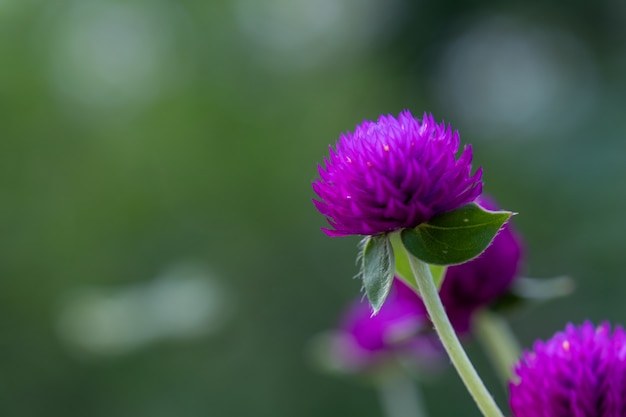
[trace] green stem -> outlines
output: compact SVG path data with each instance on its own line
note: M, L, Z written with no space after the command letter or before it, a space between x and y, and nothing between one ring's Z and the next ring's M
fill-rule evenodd
M476 313L473 320L473 327L475 330L477 338L487 353L502 381L506 384L512 377L512 370L514 363L520 358L520 348L518 343L510 328L501 316L485 309Z
M396 370L379 378L377 386L381 404L385 417L427 417L419 390L415 386L412 380L408 378L406 374L400 370Z
M422 298L431 319L444 347L457 371L481 412L486 417L504 417L494 400L477 373L462 346L448 318L435 285L428 265L409 254L409 262Z

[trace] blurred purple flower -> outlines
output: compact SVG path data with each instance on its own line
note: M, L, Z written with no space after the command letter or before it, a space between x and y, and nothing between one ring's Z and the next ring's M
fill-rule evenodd
M335 341L334 352L336 359L348 368L357 370L370 367L386 359L391 355L397 355L414 360L418 363L432 362L434 358L440 359L444 357L444 353L435 334L431 332L432 326L428 318L424 305L418 295L402 281L395 277L390 293L383 306L376 315L372 317L372 310L368 302L363 300L357 300L348 309L340 321L338 336Z
M437 336L432 330L432 326L421 298L400 279L395 278L389 295L378 314L374 316L368 302L361 300L353 303L347 311L341 321L339 335L334 350L338 360L345 366L355 368L368 366L389 355L399 353L422 362L442 357L443 351ZM521 240L511 223L507 223L502 229L485 252L478 257L464 264L448 267L440 292L443 304L456 331L461 334L469 332L472 315L475 311L488 305L504 293L519 274L523 253ZM490 197L480 196L476 202L486 209L497 210L497 205Z
M377 122L365 121L355 129L354 133L349 132L341 136L334 149L330 147L329 157L324 159L325 167L318 166L319 177L313 184L313 189L320 199L313 201L318 210L325 215L332 229L323 229L329 236L362 235L374 235L399 229L416 227L438 213L452 210L472 201L482 192L482 170L478 169L475 174L471 174L472 151L470 146L465 147L457 160L456 155L459 149L459 134L443 123L437 125L432 115L425 114L422 121L413 117L409 111L404 111L396 118L390 115L380 117Z
M604 323L596 328L592 323L586 322L580 326L568 324L564 332L559 332L546 342L538 341L534 344L534 350L530 352L526 351L515 368L516 379L509 384L511 409L514 417L626 417L626 334L621 326L615 326L612 334L610 323Z
M523 255L522 240L509 221L500 230L489 247L478 257L463 264L448 267L445 277L440 290L440 296L455 330L459 333L465 333L469 331L472 314L478 309L487 306L506 292L521 270ZM497 204L490 198L483 195L476 202L482 207L489 210L499 210Z

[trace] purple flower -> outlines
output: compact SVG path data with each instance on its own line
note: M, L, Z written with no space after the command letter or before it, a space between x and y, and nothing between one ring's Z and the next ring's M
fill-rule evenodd
M486 306L506 292L514 280L519 274L522 264L523 252L521 239L509 221L501 229L488 248L478 257L463 264L448 267L445 277L440 290L440 296L450 319L457 332L464 333L469 330L471 317L475 310ZM499 208L493 200L483 195L476 201L481 207L491 210L498 210Z
M612 334L609 322L596 327L591 322L585 322L582 326L567 325L565 331L557 333L547 342L537 341L532 352L525 352L515 368L516 379L509 384L511 409L515 417L626 417L626 334L621 326L615 326Z
M318 166L319 177L313 184L313 189L320 199L313 201L318 210L325 215L332 229L323 229L329 236L362 235L375 235L403 228L413 228L428 220L435 214L455 209L474 200L482 191L481 168L472 176L471 171L472 152L470 146L465 147L457 160L456 155L459 148L459 135L443 123L437 125L432 115L425 114L422 121L413 117L409 111L404 111L396 118L390 115L380 117L377 122L365 121L355 129L354 133L349 132L341 136L334 149L330 146L330 153L324 167Z
M395 278L391 290L380 311L374 317L368 301L360 300L353 303L341 320L339 337L334 348L338 361L348 367L359 368L368 366L388 357L390 353L407 355L421 362L441 358L443 350L435 333L421 298L401 280ZM522 247L521 240L511 224L507 223L500 231L492 243L482 255L462 265L448 267L440 292L441 298L445 308L456 331L461 334L469 332L471 319L475 311L488 305L505 292L518 275L522 261ZM497 210L498 206L490 197L480 196L476 203L487 209Z
M432 327L421 299L415 292L399 279L395 278L390 293L380 311L374 317L368 302L361 299L354 302L348 309L340 321L338 336L335 341L334 352L335 359L348 368L357 370L373 366L392 355L398 355L411 358L418 362L433 362L434 358L440 359L444 357L443 351L435 334L430 331Z

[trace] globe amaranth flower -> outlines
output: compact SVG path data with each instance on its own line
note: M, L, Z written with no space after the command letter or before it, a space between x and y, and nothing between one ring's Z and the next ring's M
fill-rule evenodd
M508 222L500 230L488 248L478 257L463 264L448 267L440 291L440 297L452 324L458 333L464 333L469 331L472 314L477 310L490 304L507 291L521 270L523 258L523 249L522 240L512 224ZM490 210L498 210L499 208L493 199L482 194L476 201L481 207Z
M357 368L372 364L391 353L401 353L412 357L418 361L431 360L441 356L443 350L435 333L421 298L400 279L395 278L389 295L379 312L373 318L370 304L363 300L354 302L343 317L340 327L342 336L335 348L339 361L346 365ZM464 264L448 267L440 292L442 302L455 329L460 334L467 333L470 329L471 318L475 311L488 305L508 290L515 278L519 276L523 257L523 250L521 238L510 222L502 228L489 247L478 257ZM477 203L484 208L497 211L498 207L492 198L482 195L477 199Z
M533 351L526 351L514 369L516 379L509 384L511 409L514 417L626 417L626 334L621 326L615 326L612 333L610 323L604 323L597 327L588 321L579 326L568 324L565 330L556 334L546 342L539 341L535 343Z
M446 358L444 352L435 334L430 332L432 327L423 304L418 295L402 281L395 277L386 301L378 313L372 317L372 310L368 302L362 299L357 300L350 305L340 321L334 348L335 360L350 370L363 370L376 365L394 355L414 360L416 364L436 366L436 359Z
M313 201L318 210L325 215L332 229L323 229L329 236L362 235L374 235L399 229L416 227L438 213L452 210L472 201L482 192L482 169L471 175L472 149L467 145L457 159L456 155L459 149L459 134L443 123L437 124L431 114L425 114L422 121L413 117L409 111L404 111L396 118L390 115L380 117L377 122L365 121L355 129L354 133L349 132L341 136L334 149L330 147L329 157L324 159L325 167L318 166L319 177L313 184L313 188L319 199Z

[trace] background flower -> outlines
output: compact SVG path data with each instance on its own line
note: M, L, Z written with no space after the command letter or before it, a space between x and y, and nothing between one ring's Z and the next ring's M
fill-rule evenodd
M347 368L355 370L370 368L395 355L410 359L420 365L436 366L433 360L443 359L445 355L435 334L431 332L432 327L423 304L418 295L402 281L395 278L390 293L383 306L376 315L372 317L372 310L368 302L362 299L353 302L340 320L339 330L335 339L334 350L335 359Z
M463 333L469 330L472 313L478 309L484 307L492 302L507 291L515 278L519 276L523 260L523 247L521 239L511 222L507 222L501 229L489 247L478 257L464 264L448 267L440 291L441 298L451 321L457 332ZM487 196L481 195L477 201L479 205L490 210L499 210L498 206L494 200Z
M371 367L392 355L399 354L410 357L417 362L424 363L443 356L443 350L435 333L421 298L402 280L395 278L389 295L379 312L374 317L369 302L361 299L352 303L340 321L340 330L335 338L333 347L335 359L345 367L355 369ZM475 311L488 305L505 292L519 273L523 253L521 240L511 224L507 223L501 230L487 250L481 256L461 265L448 267L440 292L444 306L456 331L460 333L467 333L470 329L471 318ZM485 209L496 210L500 208L492 198L481 195L477 201Z
M533 351L526 351L515 368L516 379L510 383L510 404L514 417L569 417L574 416L597 417L621 417L626 415L626 334L621 326L616 326L612 334L610 323L604 323L596 328L590 321L578 326L568 324L563 332L559 332L546 342L538 341L534 344Z
M481 169L471 176L472 151L470 146L465 147L458 160L456 156L459 146L459 135L444 124L437 124L431 114L425 114L422 121L413 117L409 111L404 111L396 118L390 115L380 117L377 122L365 121L355 129L354 133L343 134L325 162L325 167L319 166L319 177L312 185L321 200L313 200L318 210L325 215L333 229L323 229L328 235L339 236L355 234L374 235L402 228L414 227L428 220L436 213L452 210L472 201L482 192Z

